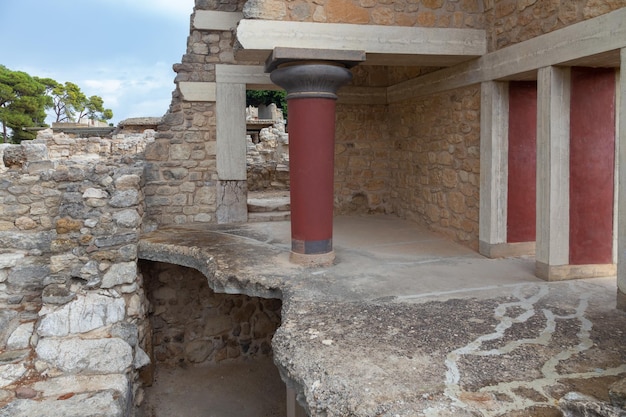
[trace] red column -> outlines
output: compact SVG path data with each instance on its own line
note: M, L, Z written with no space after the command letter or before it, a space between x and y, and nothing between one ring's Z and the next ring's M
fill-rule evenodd
M271 80L287 90L290 170L292 262L312 266L326 266L333 264L334 256L332 243L335 110L336 90L351 79L351 74L345 67L330 64L310 63L303 62L280 67L271 73Z

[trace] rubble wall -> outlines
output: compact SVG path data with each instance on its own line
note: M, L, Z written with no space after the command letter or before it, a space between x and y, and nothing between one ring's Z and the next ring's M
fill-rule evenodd
M392 152L387 120L387 106L381 105L372 106L368 105L338 105L336 113L335 174L334 206L335 214L356 213L366 214L371 213L387 213L391 212L390 189L390 159Z
M273 127L261 129L258 135L258 140L255 144L251 135L247 135L246 140L247 154L247 187L248 191L265 191L288 190L290 185L289 168L289 140L288 135L285 131L285 123L275 123Z
M160 225L194 223L216 223L218 179L216 169L216 131L215 102L184 102L177 84L169 108L158 127L154 142L146 150L146 185L145 190L147 211L146 216L147 227L155 228ZM174 82L188 81L215 82L215 64L236 64L233 50L234 36L231 31L202 31L191 28L186 51L180 63L173 65L173 69L177 74ZM244 0L196 0L195 10L214 10L228 12L242 11Z
M140 267L145 279L148 297L151 302L150 318L153 330L153 356L156 362L168 365L199 365L262 355L268 356L272 355L271 340L281 321L281 301L277 299L265 299L243 295L216 293L209 288L206 277L194 269L171 264L142 261Z
M572 24L599 16L626 6L626 0L580 0L576 1L558 0L485 0L485 16L488 44L488 50L492 51L545 34Z
M401 217L427 224L429 228L474 249L478 247L479 188L480 176L480 87L474 86L390 105L389 114L392 143L390 170L392 176L391 185L391 202L394 212Z
M385 0L334 0L330 1L310 0L298 0L286 2L281 0L249 0L243 9L245 17L274 20L304 21L326 23L339 23L406 26L459 28L483 28L484 24L483 13L483 1L479 0L398 0L393 2Z
M54 409L55 415L75 415L88 399L96 410L105 409L113 416L127 415L141 395L138 371L151 362L145 350L148 333L142 275L137 272L137 249L144 211L144 165L137 152L152 140L152 134L98 138L78 139L45 131L35 141L3 146L0 183L0 352L0 415L35 415L37 407ZM54 402L59 396L69 401Z

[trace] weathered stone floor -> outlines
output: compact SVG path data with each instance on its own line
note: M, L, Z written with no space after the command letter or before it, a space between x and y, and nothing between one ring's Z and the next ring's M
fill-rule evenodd
M205 272L212 287L219 291L241 292L257 296L279 296L284 300L283 323L273 339L275 360L288 384L298 390L300 402L315 416L560 416L561 410L579 407L579 401L563 401L577 391L601 401L588 407L602 408L604 415L622 415L625 410L609 405L609 387L613 384L612 403L623 406L623 389L617 385L626 377L626 313L616 309L615 277L550 283L534 278L532 258L490 260L410 223L389 216L337 217L334 237L337 262L332 268L304 269L288 263L289 222L265 223L215 227L206 230L194 227L167 228L146 236L140 246L140 257L191 266Z

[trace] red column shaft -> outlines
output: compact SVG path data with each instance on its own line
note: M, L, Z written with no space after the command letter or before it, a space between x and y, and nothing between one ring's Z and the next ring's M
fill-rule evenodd
M320 254L332 251L332 233L333 211L335 107L335 100L326 98L297 98L288 100L289 115L288 120L289 138L291 207L292 252L304 254Z

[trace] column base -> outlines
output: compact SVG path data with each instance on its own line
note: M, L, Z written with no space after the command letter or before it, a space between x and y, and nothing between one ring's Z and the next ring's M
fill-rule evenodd
M540 262L536 262L535 271L535 275L540 278L549 281L556 281L576 279L604 277L616 275L617 269L615 264L600 264L578 265L550 265Z
M293 252L290 253L290 262L307 267L328 267L333 265L335 257L334 251L318 254L305 254Z
M519 257L522 256L534 256L536 252L536 242L503 243L499 243L491 244L480 240L479 245L479 253L484 256L491 258Z
M622 292L618 289L617 291L616 302L616 308L620 310L626 311L626 293Z

